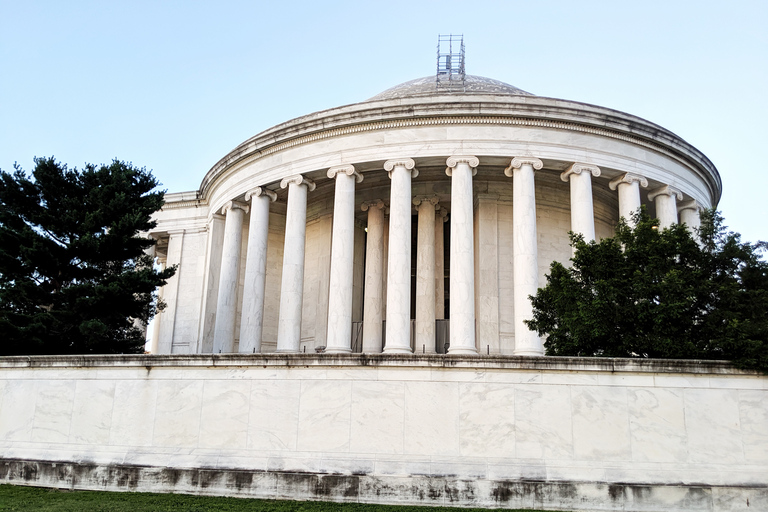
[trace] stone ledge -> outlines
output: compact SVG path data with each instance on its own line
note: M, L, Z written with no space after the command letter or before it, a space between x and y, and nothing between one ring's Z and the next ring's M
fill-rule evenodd
M268 354L227 354L157 355L133 354L113 355L64 355L10 356L0 357L0 368L71 368L108 367L258 367L382 367L505 370L623 373L672 373L683 374L761 376L760 372L736 368L727 361L711 360L694 360L571 357L473 356L406 354Z
M267 499L280 499L466 507L547 509L551 510L667 512L698 511L768 510L768 486L716 486L706 485L579 482L564 481L463 479L422 475L399 476L234 470L206 468L177 468L115 464L103 464L12 459L0 459L0 483L84 490L177 493L232 496Z

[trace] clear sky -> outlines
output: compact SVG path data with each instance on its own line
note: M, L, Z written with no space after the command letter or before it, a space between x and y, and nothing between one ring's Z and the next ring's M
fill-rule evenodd
M768 172L763 153L768 147L768 0L529 1L420 1L162 1L0 0L0 169L11 170L15 161L29 171L35 156L52 156L72 166L122 159L151 169L169 192L196 190L208 169L243 140L275 124L322 109L362 101L395 84L434 73L437 34L463 32L467 51L467 72L504 81L535 94L591 103L635 114L671 130L704 152L721 172L724 192L719 206L729 226L750 241L768 238Z

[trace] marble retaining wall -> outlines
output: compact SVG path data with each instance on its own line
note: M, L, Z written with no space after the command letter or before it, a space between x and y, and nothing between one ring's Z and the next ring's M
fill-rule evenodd
M568 510L768 510L768 378L715 362L647 361L571 358L478 357L363 355L263 355L9 357L0 359L0 482L79 488L138 490L352 501L544 508Z

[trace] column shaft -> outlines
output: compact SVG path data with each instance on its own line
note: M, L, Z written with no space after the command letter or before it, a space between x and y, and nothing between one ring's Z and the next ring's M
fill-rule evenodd
M595 230L592 187L591 177L600 175L600 170L598 167L575 163L567 170L561 174L561 180L570 182L571 218L571 231L582 235L587 242L595 240Z
M383 276L384 260L384 204L382 200L363 204L363 210L368 212L365 269L365 273L363 333L363 353L382 353L383 288L384 280Z
M354 239L354 221L355 183L362 180L362 176L356 172L352 165L332 167L327 174L329 178L335 178L335 188L331 256L327 336L326 343L326 353L351 353L352 310L353 296Z
M444 225L446 220L447 212L446 208L442 208L436 213L435 226L435 319L445 319L445 285L444 278L445 272L444 249Z
M257 353L261 351L266 274L269 215L270 203L276 199L276 193L260 187L246 193L245 199L251 201L251 212L248 237L240 329L239 353Z
M659 221L660 229L665 229L678 222L677 213L677 200L682 200L682 193L670 186L664 186L649 193L649 200L655 201L656 213L656 217Z
M473 188L472 178L476 171L473 169L480 163L475 156L456 156L448 158L446 171L451 177L451 220L450 271L450 341L449 354L459 355L468 354L476 354L475 327L474 257Z
M384 353L411 353L410 340L410 316L411 256L411 178L418 174L412 159L386 161L384 167L389 173L391 181L387 291L386 343Z
M312 191L315 187L313 182L299 175L283 179L281 183L282 188L288 188L284 250L278 327L277 352L297 353L300 345L303 296L307 197L308 189Z
M237 307L237 290L239 278L240 254L242 239L243 222L247 207L230 201L222 210L225 215L225 225L216 313L213 346L213 353L230 353L234 351L234 341Z
M416 286L416 312L414 341L414 353L435 353L435 233L435 207L437 203L437 197L419 197L413 200L418 212L417 253Z
M648 187L648 181L642 176L627 173L613 180L608 184L611 190L618 190L619 208L619 217L624 218L628 225L633 226L635 225L633 218L634 214L639 210L641 206L640 187Z
M700 208L698 204L695 200L691 200L679 205L678 211L680 219L680 223L686 224L689 230L694 236L698 237L698 230L701 225L700 212Z
M515 355L541 356L544 352L542 341L536 333L528 328L524 321L532 319L532 306L528 297L538 292L538 264L536 215L534 169L541 169L544 164L537 158L515 158L505 172L508 176L513 173L513 245L514 291Z

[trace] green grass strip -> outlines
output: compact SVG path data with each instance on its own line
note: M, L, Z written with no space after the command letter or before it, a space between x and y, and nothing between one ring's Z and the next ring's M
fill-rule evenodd
M72 491L55 489L8 485L0 485L0 512L34 511L39 512L215 512L242 512L246 511L273 512L479 512L487 509L416 506L405 506L304 501L265 500L241 498L200 496L180 494L166 494L94 491ZM515 509L515 512L534 512L528 509Z
M156 494L145 492L67 491L67 490L11 485L0 485L0 512L32 511L39 512L219 512L386 512L476 512L487 510L479 508L462 508L389 505L372 505L360 503L335 503L316 501L259 500L244 498L228 498L213 496L196 496L188 494ZM534 512L529 509L515 509L511 512Z

